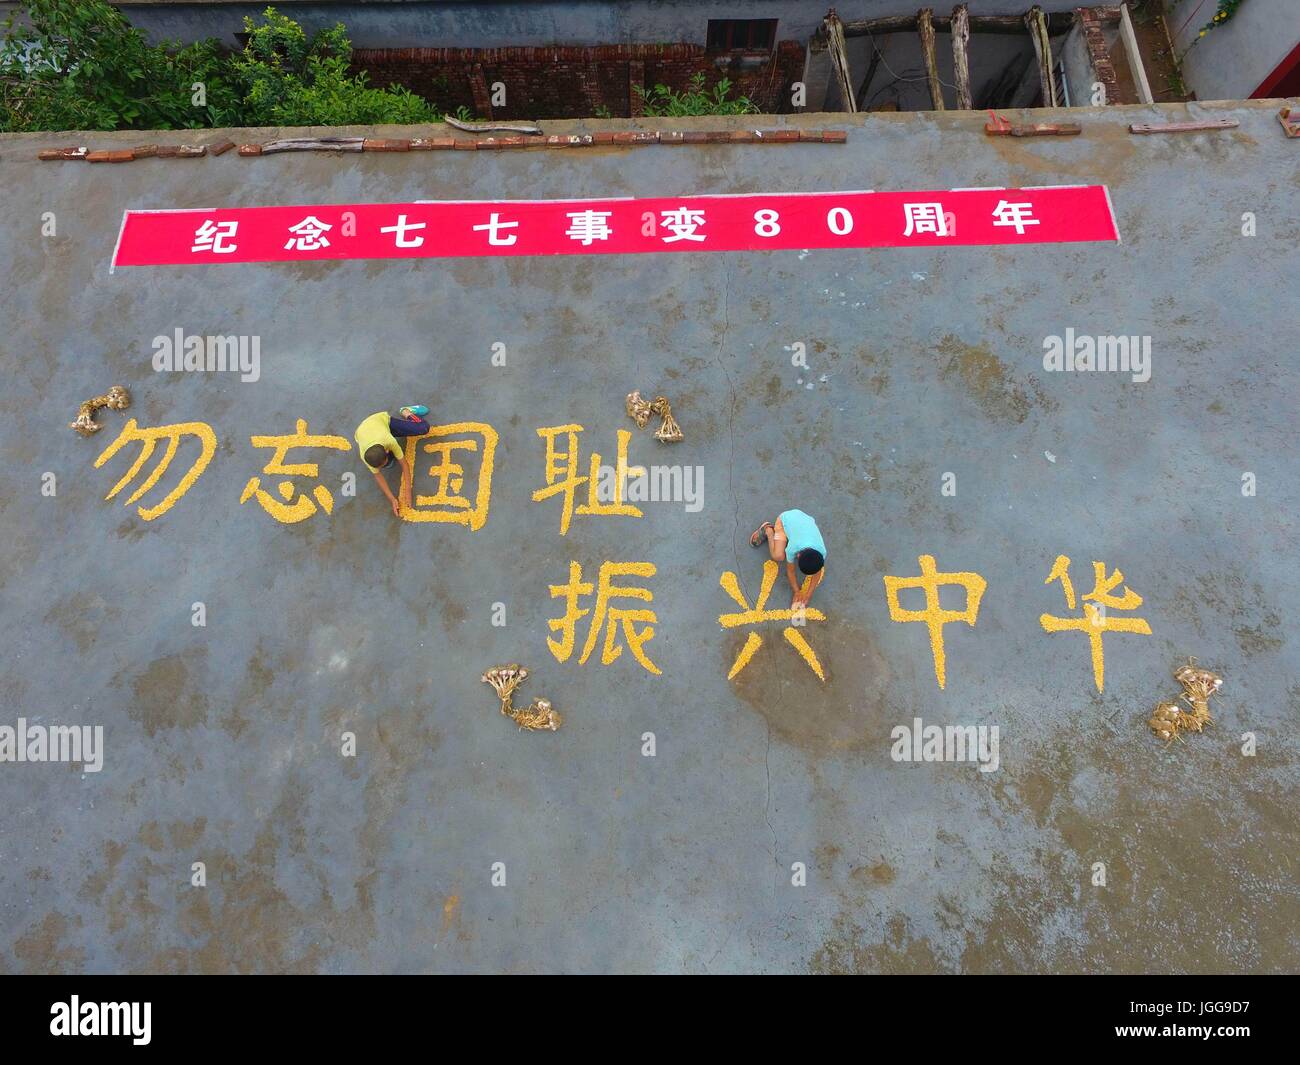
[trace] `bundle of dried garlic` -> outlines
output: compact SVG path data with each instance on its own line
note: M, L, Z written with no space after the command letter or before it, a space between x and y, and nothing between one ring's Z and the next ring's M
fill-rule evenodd
M672 415L670 404L666 397L658 396L651 402L645 401L638 390L628 394L626 398L626 409L628 414L635 422L638 428L645 428L652 415L662 417L661 427L654 434L655 438L664 443L680 442L684 437L682 430Z
M522 729L556 731L563 722L562 716L554 710L549 700L539 699L525 709L514 708L512 703L513 693L528 677L529 671L520 665L512 663L490 669L480 676L482 681L491 685L501 701L501 713L509 717Z
M1223 681L1218 674L1196 666L1194 658L1189 658L1187 663L1174 671L1174 678L1185 688L1180 698L1188 704L1188 708L1180 707L1173 702L1158 702L1147 724L1156 735L1167 741L1171 741L1185 731L1201 732L1212 720L1208 707L1209 697L1221 688Z
M88 436L100 430L102 426L94 421L94 413L103 407L114 410L124 410L130 406L130 394L124 386L114 385L103 395L94 397L80 405L76 419L68 426L84 436Z

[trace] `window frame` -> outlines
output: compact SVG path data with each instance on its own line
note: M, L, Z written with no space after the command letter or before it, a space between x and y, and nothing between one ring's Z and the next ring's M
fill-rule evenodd
M738 19L708 19L706 33L706 49L711 53L758 52L771 53L776 45L776 36L779 19Z

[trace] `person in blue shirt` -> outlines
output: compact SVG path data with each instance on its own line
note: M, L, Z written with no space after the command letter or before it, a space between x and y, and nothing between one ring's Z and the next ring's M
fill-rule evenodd
M781 512L774 523L765 521L751 536L751 546L758 548L766 538L772 560L786 562L786 572L793 594L792 608L797 610L806 607L815 589L820 584L825 572L826 545L814 518L797 508Z

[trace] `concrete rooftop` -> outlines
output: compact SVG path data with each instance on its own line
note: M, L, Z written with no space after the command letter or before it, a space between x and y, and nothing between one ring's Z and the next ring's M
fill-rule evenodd
M771 119L850 129L849 144L152 160L117 166L34 162L37 147L219 140L210 133L0 137L5 381L0 428L0 641L7 708L0 723L102 724L104 768L0 764L0 970L15 972L814 971L1294 971L1299 963L1296 612L1300 575L1295 467L1299 145L1283 138L1272 103L1076 111L1077 139L985 138L982 113ZM1108 184L1123 244L130 269L107 271L124 208L1037 185ZM501 434L489 521L482 530L396 522L353 453L316 452L335 512L283 527L239 493L270 456L248 437L309 429L348 437L365 414L420 399L438 422L487 421ZM538 426L583 423L582 447L611 457L629 390L667 394L687 438L670 449L637 432L630 459L703 466L704 509L648 503L643 519L578 517L562 539L558 501L531 502L544 477ZM819 517L831 559L807 634L829 672L821 684L773 629L744 674L725 679L743 634L719 628L727 569L752 599L763 565L745 540L756 523L794 505ZM651 561L657 678L631 659L556 662L545 644L569 561ZM149 524L107 494L130 460L92 467L129 415L146 425L207 421L220 441L211 465L173 510ZM947 689L938 689L924 625L891 622L881 577L915 575L920 554L988 579L977 626L947 626ZM1043 584L1060 553L1084 594L1094 559L1121 569L1153 634L1105 636L1105 694L1094 688L1085 634L1042 632L1039 614L1067 614L1059 584ZM261 336L261 380L151 371L151 338L175 331ZM1001 768L892 762L889 731L919 715L926 723L999 725ZM1211 729L1167 748L1143 724L1187 654L1225 675ZM1153 375L1044 373L1042 338L1065 332L1151 336ZM532 669L523 696L548 696L567 717L559 733L521 733L501 717L480 672L508 660ZM80 402L115 383L136 400L89 441L66 428ZM1126 123L1202 116L1239 118L1236 131L1132 137ZM344 470L358 472L356 498L337 492ZM790 365L793 343L807 344L809 370ZM356 758L339 756L343 731L357 734ZM151 500L188 468L183 452ZM207 887L190 886L194 861L206 863Z

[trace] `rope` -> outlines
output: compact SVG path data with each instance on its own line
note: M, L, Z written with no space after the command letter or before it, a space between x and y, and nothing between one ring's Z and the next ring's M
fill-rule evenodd
M1199 0L1197 5L1188 17L1179 27L1174 34L1176 38L1186 27L1204 5L1205 0Z

